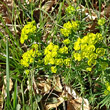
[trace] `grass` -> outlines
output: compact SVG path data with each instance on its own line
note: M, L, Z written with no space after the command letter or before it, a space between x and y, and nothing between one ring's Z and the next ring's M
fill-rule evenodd
M10 105L10 99L9 86L9 54L8 41L8 37L7 39L6 52L6 77L7 87L6 85L7 89L7 108L10 109L9 103Z
M46 11L46 9L41 7L46 7L46 3L42 4L41 1L36 1L36 3L32 1L28 4L25 2L24 4L18 1L18 6L14 2L13 9L14 10L10 10L7 5L2 2L6 7L7 11L11 13L10 15L10 19L12 23L11 25L12 31L3 18L1 14L0 21L2 24L0 28L2 28L2 32L0 32L0 41L1 45L0 54L0 63L1 67L0 70L3 76L7 75L6 76L6 82L7 82L5 86L7 95L4 101L4 109L13 110L21 110L19 109L26 110L45 110L46 105L48 105L48 100L46 102L42 100L48 99L51 101L49 102L54 104L55 98L53 102L52 97L56 98L58 94L59 98L61 93L56 93L54 89L56 87L51 88L54 90L52 93L50 91L46 93L51 85L45 84L47 79L50 80L57 76L61 76L61 78L65 78L60 82L62 82L62 86L66 85L70 85L76 91L80 94L78 95L83 98L82 103L83 103L85 97L89 102L92 110L99 110L99 108L103 110L105 106L105 108L109 109L109 95L105 96L103 93L106 88L104 84L105 84L106 79L109 83L109 60L110 62L109 55L109 49L108 45L109 39L109 24L106 24L106 26L97 26L93 29L95 34L96 27L100 33L101 31L104 37L105 37L103 43L98 46L101 47L101 46L107 50L104 57L108 60L100 59L100 58L96 61L99 62L104 61L108 63L108 69L101 71L100 68L100 63L93 67L94 71L90 72L85 71L84 67L87 66L85 62L75 62L75 59L70 67L66 66L58 68L58 74L53 74L50 69L51 66L46 66L41 62L40 66L38 63L39 59L44 59L44 54L43 50L47 47L49 42L51 41L55 44L62 47L65 46L61 43L65 38L60 32L60 30L63 26L63 24L70 20L74 20L79 21L80 19L80 31L77 32L69 36L69 38L73 43L77 40L78 36L83 37L87 31L91 31L91 29L87 30L87 25L96 22L92 19L87 22L85 21L87 17L83 11L81 10L73 14L69 15L62 11L66 10L67 5L75 5L74 3L68 0L68 1L63 0L58 2L55 6L50 8L50 11ZM39 49L42 54L42 56L38 58L34 57L34 62L28 68L21 65L20 62L23 53L30 49L33 42L37 42L40 46ZM28 23L26 22L36 19L37 16L39 16L39 21L37 24L38 29L36 33L32 35L32 39L30 39L23 44L20 43L20 37L22 28ZM81 5L85 2L85 6L89 11L88 15L89 13L92 17L91 7L100 20L101 14L101 7L104 1L100 0L98 1L99 12L93 7L93 3L89 1L85 0L77 1L77 6ZM73 52L73 44L71 44L69 48L71 52L66 55L62 56L62 58L70 58L71 54L69 54ZM64 103L57 107L59 110L66 109L66 104L67 100L65 100ZM45 83L44 87L39 88L39 83L43 84L42 83L42 79ZM13 82L13 87L10 92L10 78ZM25 70L29 69L29 74L25 74ZM37 11L41 13L39 15ZM82 105L82 108L84 108L83 104ZM36 14L34 18L35 11ZM105 32L106 29L106 34ZM6 73L5 71L6 68ZM40 77L40 82L39 80ZM40 88L45 88L43 89Z

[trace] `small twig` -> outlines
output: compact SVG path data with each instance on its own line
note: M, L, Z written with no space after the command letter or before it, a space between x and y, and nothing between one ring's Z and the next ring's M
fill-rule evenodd
M44 107L41 99L40 103L41 107L41 110L44 110Z
M49 97L52 93L54 88L53 87L46 99L46 101L47 101Z
M0 53L0 55L1 55L5 57L7 57L6 54ZM13 59L12 55L11 57L10 55L9 58Z
M63 105L63 110L66 110L66 105L64 100Z
M9 24L5 24L7 26L11 26L9 27L15 26L15 25ZM21 27L21 25L16 25L16 28L17 27ZM0 25L3 26L3 24L1 22Z
M61 83L63 88L61 89L65 91L64 85L62 79L61 75L59 75ZM66 105L64 100L63 105L63 110L66 110Z

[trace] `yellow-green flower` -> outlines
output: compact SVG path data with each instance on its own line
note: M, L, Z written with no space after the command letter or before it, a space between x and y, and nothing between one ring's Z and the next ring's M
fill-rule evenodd
M95 53L91 53L89 56L89 58L96 59L97 59L97 54Z
M80 50L80 46L79 42L75 42L74 45L74 49L77 50L75 51Z
M46 66L49 62L49 60L48 56L45 56L44 59L44 63Z
M69 39L65 39L63 42L65 45L70 44L70 40Z
M51 72L54 73L58 72L57 71L57 70L56 66L52 66L51 68Z
M29 74L29 70L28 69L24 71L27 76Z
M89 39L87 35L85 36L81 39L81 43L84 44L86 43L87 44Z
M110 83L108 81L105 83L106 89L104 92L105 96L106 95L110 94Z
M74 49L77 50L75 51L80 50L81 46L80 47L81 39L79 37L76 42L74 44Z
M92 69L93 68L90 67L86 68L86 71L92 71Z
M63 64L63 59L61 58L57 59L55 59L55 65L59 65L62 66Z
M33 22L28 22L23 28L21 32L21 35L20 40L21 44L23 44L25 40L29 39L28 38L28 35L32 33L35 33L37 28L36 29L35 22L36 21L31 21Z
M110 92L107 90L105 90L104 93L106 95L108 95Z
M72 29L72 25L70 21L69 21L63 25L63 29L64 28L71 30Z
M70 22L69 20L68 22L64 24L62 29L60 29L61 34L62 34L66 37L68 37L71 33L71 29L73 31L77 31L78 29L79 24L78 23L77 21L72 21Z
M72 25L69 20L68 22L64 24L62 29L60 29L61 34L62 34L66 37L70 35L68 34L71 34Z
M88 33L87 35L88 37L88 41L87 41L89 45L93 45L92 44L94 45L96 42L96 34L92 33Z
M24 67L29 67L29 64L33 63L34 59L34 57L36 57L39 53L38 49L38 45L37 44L33 44L35 45L32 45L32 49L28 50L27 52L23 53L22 58L20 62Z
M74 31L77 31L78 29L78 25L79 27L78 21L71 21L72 27Z
M103 25L105 24L106 20L105 18L102 18L98 20L98 25L102 26Z
M50 64L54 64L55 62L54 58L50 58L49 61Z
M75 60L81 61L82 57L81 58L81 54L77 53L72 54L74 55Z
M66 37L70 36L68 35L71 34L71 30L65 29L60 29L60 32Z
M96 65L96 60L95 60L92 58L91 57L88 61L88 64L89 66Z
M108 63L104 62L102 62L100 63L102 70L106 70L107 66L108 68Z
M102 34L98 33L96 33L96 38L97 42L99 42L103 40Z
M48 54L49 52L50 54L50 50L51 52L54 46L54 45L51 41L50 44L46 47L44 51L44 55Z
M70 66L70 60L71 62L70 58L66 58L68 59L64 59L64 63L66 66Z
M103 48L98 48L97 47L96 52L98 55L99 56L103 56L105 53L105 49Z
M49 64L53 64L51 65L55 64L55 58L57 57L58 53L57 51L59 51L59 46L58 45L54 45L51 41L50 44L45 48L44 53L45 57L44 58L44 63L45 65Z
M38 50L38 44L33 44L31 47Z
M75 9L74 7L70 5L70 7L69 5L66 9L66 12L69 14L74 14L72 13L76 10Z
M68 48L65 46L59 49L59 53L65 54L63 53L68 53Z
M51 53L52 57L57 57L57 51L52 51Z
M59 46L58 45L54 45L51 41L50 44L46 47L44 51L44 55L51 54L52 56L53 57L57 55L57 50L58 52Z
M20 63L25 67L29 67L29 63L26 61L22 59L21 58L21 62Z
M50 64L54 64L54 58L50 55L52 54L47 54L44 58L44 63L45 65Z
M87 50L87 44L81 44L81 51L83 51Z
M31 57L29 61L29 63L32 63L34 60L35 59Z
M88 45L87 50L88 52L92 52L95 51L95 46L93 45Z
M108 87L107 85L107 90L110 91L110 84Z
M108 81L106 81L105 85L107 88L110 84Z
M20 43L23 44L25 40L29 39L28 38L28 35L24 35L23 37L20 37Z
M80 52L82 59L83 59L87 57L88 59L88 56L86 52L85 51L81 51L81 54Z
M54 47L53 51L57 51L59 48L59 46L58 45L54 45Z

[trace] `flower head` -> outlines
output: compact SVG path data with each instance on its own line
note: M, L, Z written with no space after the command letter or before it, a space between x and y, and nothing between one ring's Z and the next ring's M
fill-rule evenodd
M86 68L86 71L91 71L92 69L93 68L90 67Z
M64 63L66 66L70 66L70 60L71 62L70 58L66 58L68 59L64 59Z
M102 26L103 25L105 24L106 20L105 18L102 18L98 20L98 25Z
M80 53L75 53L73 54L75 59L76 60L81 61L82 58Z
M75 10L76 9L72 6L70 5L66 8L66 12L69 14L72 14Z
M65 39L63 42L65 45L70 44L70 40L69 39Z
M56 66L52 66L51 68L51 72L54 73L58 72L57 71L57 70Z
M35 25L35 21L31 21L33 22L28 22L23 28L21 32L21 35L20 40L21 44L23 44L25 40L29 39L28 38L28 35L32 33L35 33L36 29L37 29Z
M98 55L99 56L103 56L105 53L105 49L103 48L98 48L97 47L96 52Z
M65 54L63 53L68 53L68 48L65 46L59 49L59 53Z

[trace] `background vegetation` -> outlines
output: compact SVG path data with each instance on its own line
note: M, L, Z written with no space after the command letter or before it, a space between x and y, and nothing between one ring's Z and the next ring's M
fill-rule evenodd
M0 69L0 109L7 110L79 110L77 109L86 110L110 110L110 53L109 55L110 47L109 49L110 41L110 33L109 29L110 27L109 16L110 10L109 0L68 0L27 0L11 1L1 0L0 3ZM86 55L81 56L84 51Z

